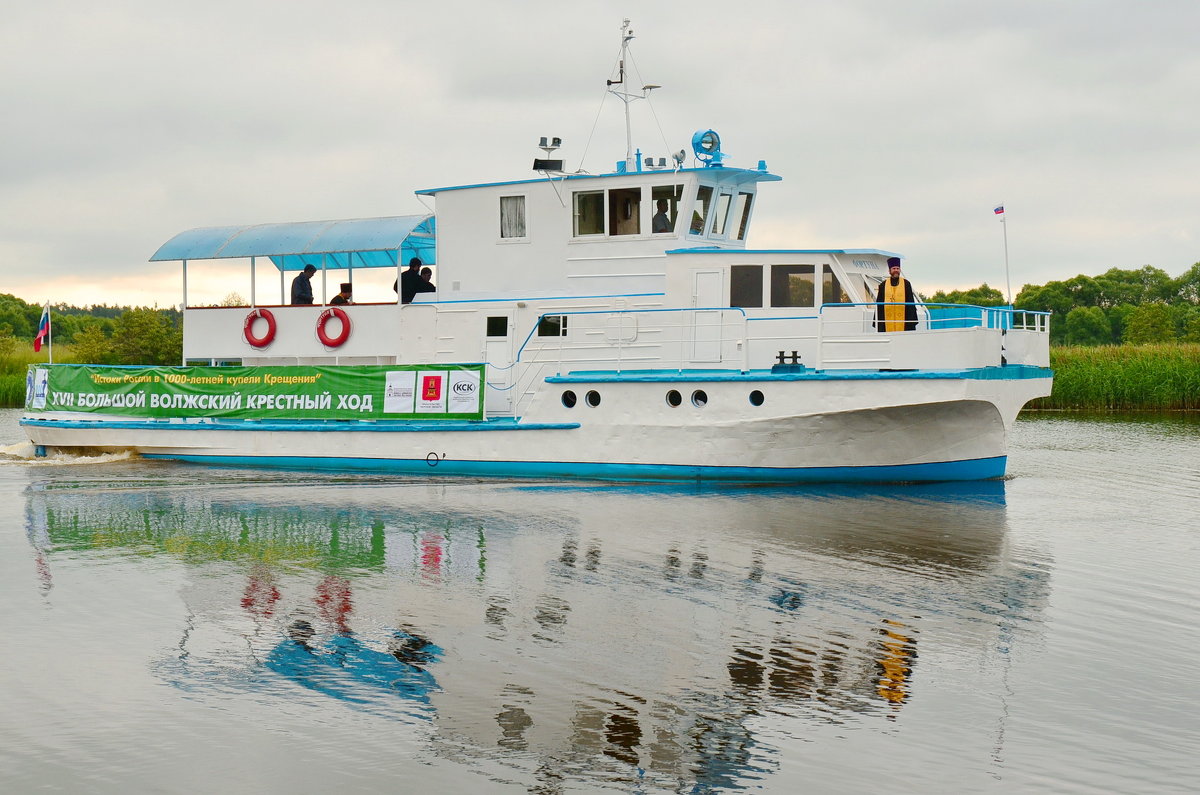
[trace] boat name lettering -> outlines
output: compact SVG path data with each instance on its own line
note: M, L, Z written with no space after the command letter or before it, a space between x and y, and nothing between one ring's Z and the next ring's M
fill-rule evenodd
M151 394L149 403L151 408L177 409L181 408L192 409L237 410L242 408L243 400L243 395L239 394L227 395L210 394L188 395L163 395ZM140 405L145 405L144 399Z
M339 400L338 409L358 410L364 412L373 412L373 395L356 395L340 395Z
M295 394L281 395L250 395L246 402L246 408L251 409L297 410L326 410L332 406L332 395L328 392L317 395L299 395Z
M864 269L879 270L881 269L879 264L871 260L854 259L852 262L856 266Z
M75 399L78 406L87 408L106 407L124 407L137 408L146 406L147 398L145 391L125 394L101 394L80 392ZM155 396L151 395L152 401Z
M476 393L476 383L473 381L468 381L464 380L455 382L452 387L452 391L456 394L463 395L470 395Z

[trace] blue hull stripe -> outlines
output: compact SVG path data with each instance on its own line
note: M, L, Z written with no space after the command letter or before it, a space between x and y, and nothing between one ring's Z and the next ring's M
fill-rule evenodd
M614 372L610 371L576 371L547 377L545 382L554 384L643 382L662 383L687 382L752 382L819 381L898 380L1008 380L1049 379L1054 375L1050 369L1029 365L1011 365L1013 366L949 370L892 371L866 370L807 370L796 372L774 372L762 370L744 372L725 370L675 370Z
M784 468L568 462L489 461L405 459L375 459L332 457L215 456L186 454L174 455L145 454L144 458L159 458L211 465L253 467L269 467L304 470L362 471L433 476L560 478L630 481L713 481L743 483L809 483L818 482L865 483L932 482L982 480L1004 477L1007 456L959 461L885 466Z

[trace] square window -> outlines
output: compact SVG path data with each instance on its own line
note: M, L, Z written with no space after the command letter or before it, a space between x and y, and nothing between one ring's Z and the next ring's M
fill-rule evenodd
M773 265L771 269L771 307L815 307L815 277L813 265Z
M735 265L731 267L730 302L730 307L755 308L763 306L763 269L761 265Z
M567 316L548 315L543 317L539 320L537 331L537 336L542 337L565 337L567 334Z
M573 204L574 226L573 231L575 236L600 235L604 233L604 191L589 191L587 192L577 192L573 194Z
M508 336L508 318L505 316L488 316L486 319L486 336L491 337L504 337Z

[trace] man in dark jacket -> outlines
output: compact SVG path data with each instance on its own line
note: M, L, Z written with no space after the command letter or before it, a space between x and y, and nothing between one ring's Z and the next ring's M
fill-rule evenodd
M305 266L302 272L295 277L291 284L291 305L313 305L313 295L311 283L311 277L316 271L316 267L310 264Z
M411 302L417 293L430 292L436 292L436 286L422 278L420 271L423 263L420 258L414 257L410 260L408 268L401 275L394 289L399 288L401 303L407 304Z

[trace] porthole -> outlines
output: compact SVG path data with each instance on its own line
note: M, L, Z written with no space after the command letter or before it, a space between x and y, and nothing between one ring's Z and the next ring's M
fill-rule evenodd
M754 406L759 406L763 405L765 398L763 393L758 390L753 390L749 396L750 403Z
M666 395L666 401L669 406L674 407L680 406L682 402L682 395L676 390L669 390Z
M577 395L571 390L567 390L562 393L561 402L567 408L573 408L577 402Z
M697 390L692 393L691 400L696 407L704 407L707 403L708 398L706 392L703 390Z
M596 407L600 405L601 401L601 396L596 390L591 390L586 393L585 399L588 405L592 407Z

